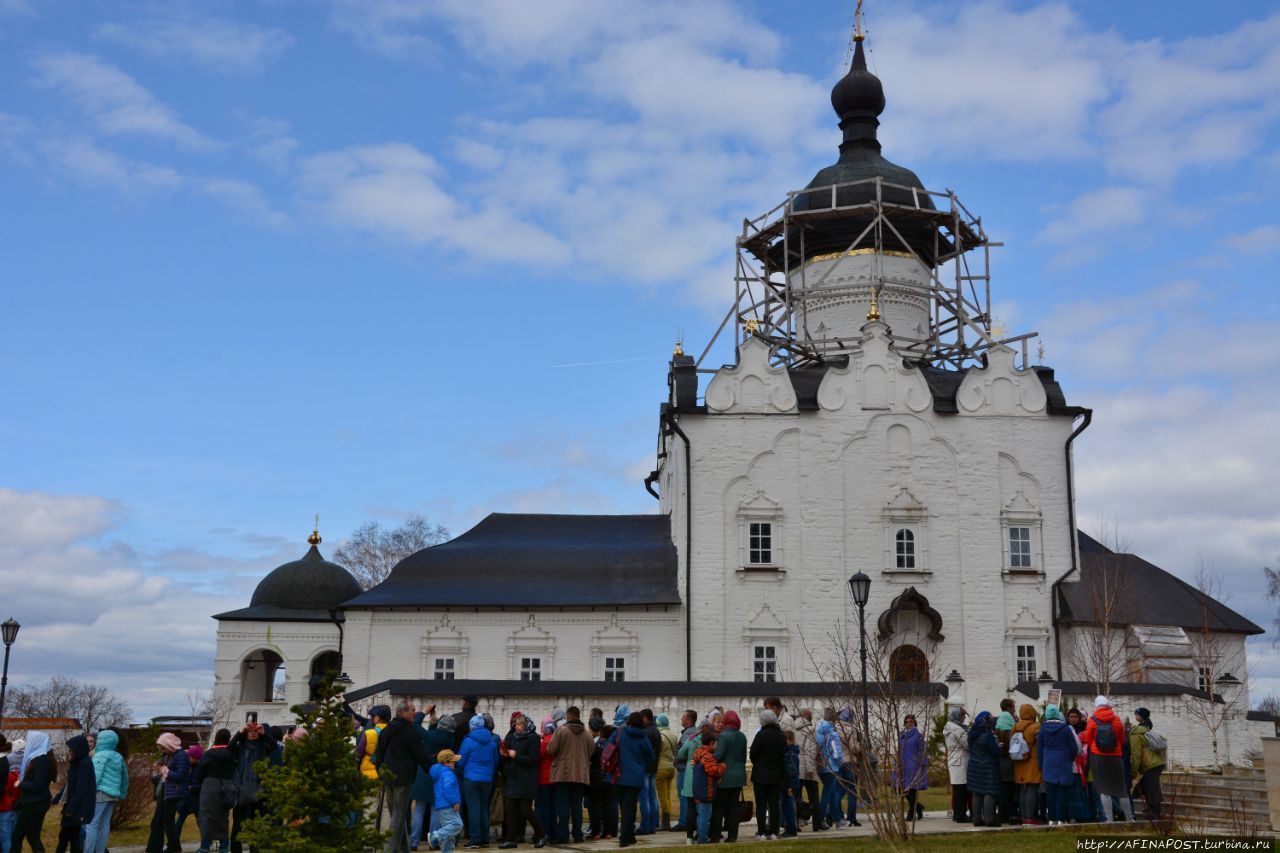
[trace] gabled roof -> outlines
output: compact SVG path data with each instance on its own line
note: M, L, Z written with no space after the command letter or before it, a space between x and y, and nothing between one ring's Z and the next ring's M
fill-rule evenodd
M1117 553L1079 531L1080 575L1057 586L1056 623L1063 625L1098 625L1101 617L1095 611L1091 586L1106 573L1118 574L1124 585L1122 598L1132 604L1118 609L1112 620L1118 624L1171 625L1190 631L1202 631L1207 623L1212 631L1251 635L1262 634L1265 630L1250 620L1166 571L1133 554Z
M344 609L398 607L505 607L679 605L676 547L671 539L668 515L569 515L493 513L465 533L445 543L419 551L398 563L384 582L344 603Z
M1109 694L1113 699L1118 696L1137 696L1184 695L1206 700L1210 697L1207 692L1181 684L1165 682L1148 683L1144 682L1111 682ZM1068 682L1053 682L1049 687L1061 689L1065 697L1087 697L1097 693L1099 686L1095 681L1070 681ZM1015 690L1032 699L1039 699L1041 695L1040 685L1035 681L1021 681L1015 686ZM1216 703L1224 703L1221 694L1214 694L1213 698Z

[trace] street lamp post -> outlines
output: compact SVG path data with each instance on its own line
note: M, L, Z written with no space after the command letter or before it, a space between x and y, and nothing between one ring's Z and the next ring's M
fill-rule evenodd
M5 699L10 652L10 648L16 639L20 626L16 620L10 618L0 625L0 636L3 640L4 648L3 669L0 675L0 724L3 724Z
M857 606L859 614L860 640L862 715L865 743L868 749L871 742L869 734L867 684L867 664L865 608L869 598L869 593L871 578L862 571L858 571L849 578L849 584L854 601Z
M337 665L338 674L333 680L333 684L338 685L344 690L353 683L349 676L345 673L344 662L344 634L345 612L338 609L330 609L329 614L331 620L339 630L338 666Z

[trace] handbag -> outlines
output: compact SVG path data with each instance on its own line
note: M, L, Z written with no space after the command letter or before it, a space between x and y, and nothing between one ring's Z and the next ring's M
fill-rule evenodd
M754 805L752 801L742 800L738 804L738 822L743 823L750 822L754 816Z
M489 809L489 824L500 826L504 825L504 811L505 799L500 785L495 785L490 798Z
M234 777L218 780L218 796L220 805L225 808L231 809L238 805L239 795L239 785Z

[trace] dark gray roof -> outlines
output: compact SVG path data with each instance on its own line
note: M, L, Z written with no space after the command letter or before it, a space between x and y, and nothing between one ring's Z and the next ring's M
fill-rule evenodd
M957 413L956 395L969 369L949 370L927 365L919 367L925 377L934 399L934 412L952 414ZM1046 409L1049 414L1074 416L1081 413L1082 409L1067 404L1063 390L1056 380L1053 368L1041 366L1032 366L1046 393L1047 403Z
M1111 682L1110 687L1110 696L1140 696L1185 695L1207 700L1209 693L1181 684L1160 682L1156 683L1120 682ZM1069 681L1067 682L1053 682L1049 687L1062 689L1064 697L1086 697L1086 701L1092 703L1092 697L1098 693L1099 685L1094 681ZM1033 699L1040 699L1040 685L1034 681L1022 681L1015 686L1016 690ZM1219 694L1214 694L1214 702L1222 703L1224 698Z
M355 701L385 693L395 696L437 696L442 694L488 696L678 696L769 697L845 697L858 695L859 685L807 682L774 682L768 683L715 681L699 682L677 681L646 681L624 682L585 681L455 680L445 682L429 679L392 679L346 692L345 699ZM942 683L878 685L873 683L869 685L871 695L879 695L891 687L899 695L927 695L941 697L949 695L948 687Z
M1131 602L1133 607L1120 607L1112 618L1119 624L1167 625L1194 631L1203 629L1207 623L1213 631L1252 635L1264 633L1264 629L1230 608L1168 572L1135 555L1115 552L1080 531L1080 573L1058 586L1057 624L1097 625L1100 619L1094 610L1091 588L1105 572L1120 573L1128 595L1121 598Z
M1246 716L1247 721L1258 721L1275 723L1277 719L1273 713L1255 709L1247 711Z
M417 606L474 606L491 607L679 605L676 549L671 539L668 515L566 515L493 513L465 533L445 543L419 551L398 563L383 583L345 603L346 608Z
M361 592L360 586L353 576L342 566L324 559L315 544L302 558L279 566L260 581L252 597L249 607L216 615L214 619L232 621L329 621L328 611Z

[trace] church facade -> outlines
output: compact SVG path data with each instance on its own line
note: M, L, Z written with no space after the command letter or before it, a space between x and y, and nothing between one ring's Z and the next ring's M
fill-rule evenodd
M379 587L363 591L343 568L322 559L317 533L307 555L270 573L246 608L219 615L215 694L234 717L251 711L272 722L289 720L288 706L308 699L311 677L336 668L349 674L356 703L404 696L451 707L462 692L479 693L490 710L540 712L565 701L611 708L622 700L668 711L731 704L750 720L765 694L821 704L825 675L842 650L832 633L856 637L858 614L848 586L852 572L871 576L866 628L887 679L936 700L992 709L1008 694L1033 702L1055 684L1082 699L1098 676L1081 650L1099 633L1117 633L1115 688L1172 709L1199 696L1225 703L1248 693L1243 641L1262 629L1146 562L1114 553L1076 531L1071 445L1093 413L1069 402L1052 369L1028 364L1025 347L992 331L991 318L939 285L938 270L986 240L958 214L954 195L929 193L913 173L882 158L875 130L885 103L881 82L867 70L859 41L852 68L831 93L843 135L839 160L786 200L781 217L746 229L738 245L756 253L769 297L739 299L735 363L711 370L677 349L660 412L656 464L645 485L658 500L656 514L635 516L491 515L462 536L406 558ZM1099 612L1093 589L1125 575L1143 580L1141 611ZM1195 632L1208 626L1223 652L1207 682L1192 653ZM1243 757L1255 736L1241 710L1234 756Z

